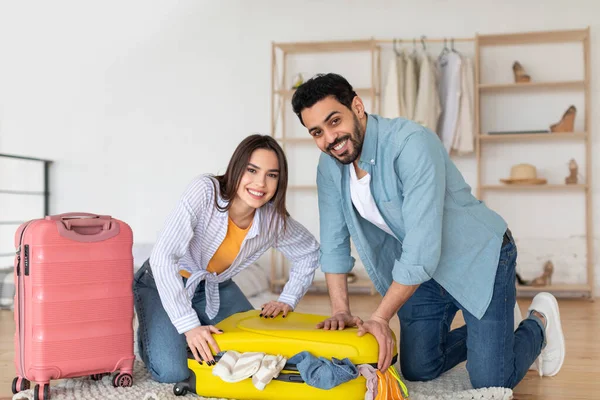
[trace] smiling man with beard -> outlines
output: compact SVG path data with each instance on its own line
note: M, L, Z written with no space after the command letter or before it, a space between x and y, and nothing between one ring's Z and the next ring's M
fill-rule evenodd
M528 317L513 329L517 248L503 218L476 199L435 133L414 122L402 118L388 119L366 113L363 103L346 79L336 74L316 75L298 88L291 101L294 111L322 152L317 175L321 243L320 264L326 275L333 316L319 324L319 328L336 330L358 325L358 335L369 333L375 336L379 345L378 367L384 371L390 366L394 343L388 321L397 313L401 324L400 353L402 373L408 380L431 380L465 360L472 384L475 388L496 386L514 388L537 358L540 374L554 376L561 368L566 354L557 301L550 293L540 293L533 299ZM350 254L350 237L354 242L366 270L383 299L368 321L363 321L350 313L346 278L355 263ZM462 310L466 325L451 331L450 326L458 310Z

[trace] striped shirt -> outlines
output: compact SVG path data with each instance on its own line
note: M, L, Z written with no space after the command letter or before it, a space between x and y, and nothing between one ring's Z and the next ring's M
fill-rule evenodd
M289 278L278 300L287 304L294 308L308 289L313 280L319 257L319 244L311 233L303 226L292 218L288 217L286 231L276 222L281 220L275 216L275 222L270 224L275 212L273 205L268 204L256 210L252 225L243 242L238 255L231 266L221 274L211 273L206 270L207 265L226 236L228 224L228 212L221 212L214 206L215 195L220 206L228 204L215 190L212 178L206 175L202 175L195 178L184 192L175 208L168 217L150 256L150 263L162 303L171 321L180 334L201 325L198 317L191 304L195 290L201 281L205 280L206 306L206 315L212 319L218 314L220 304L218 284L230 279L259 258L264 252L273 247L282 252L291 263ZM182 268L191 274L185 285L179 272Z

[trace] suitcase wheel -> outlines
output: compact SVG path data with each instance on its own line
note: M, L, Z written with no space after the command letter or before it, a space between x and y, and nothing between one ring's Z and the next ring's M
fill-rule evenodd
M179 382L174 385L173 389L173 393L177 396L185 396L187 393L189 389L188 383L186 382Z
M36 384L34 388L34 400L49 400L50 398L50 388L49 384L43 384L43 387L38 384Z
M114 387L131 387L133 383L133 379L131 374L127 373L118 373L113 377L112 382Z
M16 394L22 391L30 389L30 383L27 379L19 377L15 377L13 380L12 385L12 394Z

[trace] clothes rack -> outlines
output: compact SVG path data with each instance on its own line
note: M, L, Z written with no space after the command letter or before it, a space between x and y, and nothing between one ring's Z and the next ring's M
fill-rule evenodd
M400 43L411 43L415 41L423 41L427 43L434 43L443 42L446 40L454 40L454 42L475 42L475 37L454 37L448 36L450 37L438 38L429 38L425 37L415 38L403 38L381 39L377 39L376 42L380 44L391 44L395 41L400 41Z

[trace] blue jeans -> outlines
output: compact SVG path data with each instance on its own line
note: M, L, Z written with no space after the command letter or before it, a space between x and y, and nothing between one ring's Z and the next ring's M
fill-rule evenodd
M138 317L139 324L138 333L138 349L142 359L154 380L164 383L174 383L186 380L190 374L187 365L187 342L184 334L179 334L172 323L163 307L148 260L147 260L134 277L134 291L135 307ZM205 297L204 280L200 283L195 292L192 301L192 306L196 312L202 325L213 325L233 314L253 310L252 306L240 289L231 279L219 284L220 300L220 308L216 317L212 320L208 318L205 312Z
M467 311L433 279L421 285L417 290L398 312L401 327L400 350L401 367L404 377L411 381L427 381L437 377L465 360L471 383L474 388L491 387L501 387L514 388L523 378L541 351L544 340L544 330L539 319L531 318L524 319L514 332L514 308L516 300L516 285L515 287L517 249L512 239L502 247L491 302L484 316L479 320ZM466 325L450 331L451 324L458 310L462 311Z

